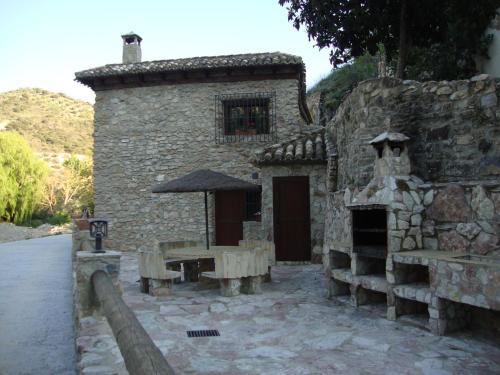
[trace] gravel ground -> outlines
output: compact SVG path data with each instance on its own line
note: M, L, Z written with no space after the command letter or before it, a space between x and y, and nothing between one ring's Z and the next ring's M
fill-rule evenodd
M67 224L59 226L55 226L48 224L44 224L36 228L17 226L13 224L9 223L0 223L0 243L10 242L36 238L44 237L52 235L56 235L66 233L71 233L71 225Z

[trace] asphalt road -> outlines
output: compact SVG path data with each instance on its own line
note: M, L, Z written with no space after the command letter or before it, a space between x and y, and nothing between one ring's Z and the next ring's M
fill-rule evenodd
M71 251L71 235L60 235L50 237L0 244L0 375L45 374L75 374L75 359L72 284Z

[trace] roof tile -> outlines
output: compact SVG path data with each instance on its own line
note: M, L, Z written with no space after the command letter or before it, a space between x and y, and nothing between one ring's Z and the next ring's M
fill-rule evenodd
M326 163L329 157L334 156L335 152L333 146L325 135L325 128L317 128L301 134L284 142L270 146L257 154L255 162L260 165L271 164L315 163Z
M177 71L185 71L220 68L230 67L286 65L303 65L302 57L278 52L270 53L242 54L236 55L214 56L208 56L167 60L147 61L138 63L122 64L110 64L99 67L86 70L75 73L76 79L80 81L90 78L99 78L135 74L159 73Z

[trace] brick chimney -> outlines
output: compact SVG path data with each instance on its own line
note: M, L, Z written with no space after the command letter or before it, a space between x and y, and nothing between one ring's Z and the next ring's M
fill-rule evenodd
M137 63L141 62L142 55L141 50L141 46L140 46L142 39L141 37L133 32L131 32L121 36L123 40L123 48L122 63L124 64Z

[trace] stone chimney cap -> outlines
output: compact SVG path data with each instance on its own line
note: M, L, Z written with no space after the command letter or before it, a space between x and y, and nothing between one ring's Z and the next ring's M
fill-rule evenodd
M140 43L142 40L142 38L137 34L132 31L126 34L121 35L121 36L124 41L131 38L135 38Z
M395 142L404 142L409 140L410 138L405 135L401 133L391 132L384 132L379 135L370 141L369 144L373 145L381 143L386 141Z

